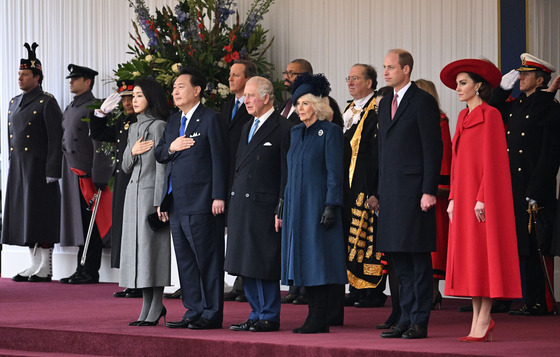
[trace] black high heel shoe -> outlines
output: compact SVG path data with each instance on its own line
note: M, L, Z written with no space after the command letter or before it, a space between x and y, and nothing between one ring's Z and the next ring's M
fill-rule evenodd
M432 303L431 309L434 310L438 304L439 306L440 311L442 307L442 296L440 292L438 290L438 293Z
M145 321L139 320L136 321L131 322L127 325L132 326L137 326L141 323Z
M164 321L164 324L166 324L166 317L167 311L164 305L158 318L154 321L142 321L137 325L135 326L156 326L159 324L159 320L163 317Z

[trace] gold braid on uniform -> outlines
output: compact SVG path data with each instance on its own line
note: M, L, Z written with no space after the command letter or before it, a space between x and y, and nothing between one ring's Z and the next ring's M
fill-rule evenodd
M349 183L350 189L352 185L353 176L357 159L364 123L368 115L370 110L375 110L376 102L376 98L372 98L369 104L365 109L362 116L357 128L350 142L352 150L352 154L351 159L349 170ZM353 101L349 106L349 109L353 111L354 103Z

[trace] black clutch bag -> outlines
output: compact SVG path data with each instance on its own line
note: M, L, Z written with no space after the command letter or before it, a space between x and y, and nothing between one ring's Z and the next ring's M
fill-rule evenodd
M169 221L164 222L159 219L157 212L154 213L147 216L150 228L154 231L157 231L162 228L169 226Z

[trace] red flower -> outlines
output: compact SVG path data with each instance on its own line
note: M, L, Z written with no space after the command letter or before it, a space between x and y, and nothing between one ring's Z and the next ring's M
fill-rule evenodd
M232 46L231 44L229 45L224 47L225 50L229 53L233 52L232 51Z
M202 23L200 23L199 25L198 23L198 28L201 29L205 28L204 27Z
M198 34L198 35L203 42L204 40L204 35L201 33Z
M231 58L234 60L238 60L239 58L239 52L236 51L231 54Z
M224 57L224 61L227 63L229 63L233 60L231 55L229 53Z

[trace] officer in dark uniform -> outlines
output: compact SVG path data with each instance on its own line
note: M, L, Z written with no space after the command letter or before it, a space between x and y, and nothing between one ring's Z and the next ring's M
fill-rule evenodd
M537 227L533 224L529 227L529 222L534 220L528 211L537 206L543 208L538 214L546 218L556 206L556 177L560 156L560 120L557 104L554 99L555 92L545 91L555 69L552 65L528 53L520 55L523 66L504 75L501 84L495 91L490 103L500 109L505 123L511 175L518 247L521 265L524 269L525 279L525 304L521 309L510 311L511 315L544 315L550 312L546 302L546 283L538 248L544 254L550 254L550 237L542 230L536 235ZM519 77L521 94L513 101L508 101L512 88Z
M71 64L68 66L70 83L70 91L75 95L72 102L66 107L63 116L63 139L62 182L61 225L62 235L60 240L61 246L79 246L77 266L74 274L67 278L60 279L60 283L81 284L97 283L99 279L98 271L100 267L103 244L101 238L110 237L111 213L111 192L107 187L107 183L112 173L112 164L110 156L99 150L101 143L89 138L89 124L83 120L91 115L91 111L88 107L93 103L95 99L91 91L94 83L94 77L99 73L87 67ZM99 189L103 189L93 231L88 248L84 267L80 263L91 217L91 209L93 193ZM88 191L92 193L88 196Z
M35 43L31 46L25 43L28 53L28 59L21 59L19 69L19 86L23 93L10 100L8 115L9 170L7 182L2 232L2 243L29 247L31 258L31 266L13 277L13 281L49 282L52 277L52 249L55 243L59 242L60 220L60 190L57 182L61 175L61 161L62 113L56 100L51 94L44 92L41 86L43 75L41 62L36 57L35 49L39 46Z
M131 124L136 122L136 116L132 104L132 92L134 85L134 80L117 80L116 83L118 88L116 92L110 95L103 103L100 109L96 109L93 115L90 116L90 137L98 141L115 143L115 165L113 173L114 180L113 185L112 218L111 241L111 268L119 268L120 264L120 258L122 234L123 208L127 184L130 179L130 174L125 173L121 168L123 153L127 145L128 131ZM114 297L142 297L141 289L134 289L126 288L125 290L113 293ZM122 104L122 111L117 117L114 111L119 105L120 101Z

